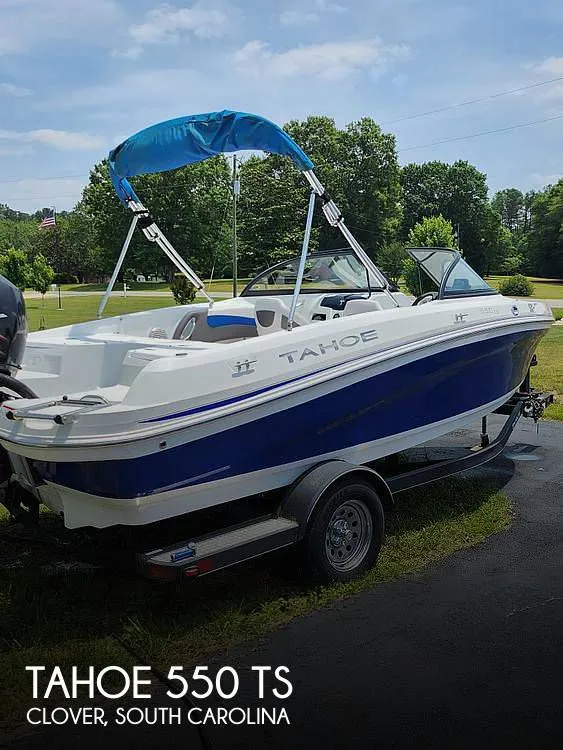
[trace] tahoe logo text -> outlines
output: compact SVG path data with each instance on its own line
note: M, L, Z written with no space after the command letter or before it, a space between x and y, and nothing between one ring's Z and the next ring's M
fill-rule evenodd
M282 352L278 356L281 358L286 358L289 363L301 361L308 357L317 357L326 354L330 352L353 347L361 343L366 343L374 340L378 338L377 331L372 329L355 334L347 335L339 339L333 339L328 342L315 344L310 347Z

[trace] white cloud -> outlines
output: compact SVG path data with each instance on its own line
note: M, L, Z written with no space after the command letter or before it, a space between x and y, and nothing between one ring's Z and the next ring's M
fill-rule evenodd
M319 10L326 12L339 13L343 13L347 11L347 8L339 3L333 2L330 0L315 0L315 3Z
M159 44L176 43L187 34L192 34L201 39L207 39L212 37L223 36L228 30L229 19L223 11L197 4L191 7L175 7L168 5L163 5L148 12L143 22L129 27L129 34L134 43L133 49L136 55L142 46L150 44Z
M0 145L0 157L10 157L23 156L32 153L32 148L29 146L20 145L22 146L15 146L12 144L8 146L4 146Z
M559 181L563 174L563 169L560 173L546 174L534 173L530 175L530 180L533 185L539 187L543 187L551 184L552 185Z
M131 60L137 60L141 56L143 49L140 45L135 45L121 50L117 50L117 49L112 52L113 57L123 58Z
M5 82L0 82L0 94L5 94L10 96L19 97L23 97L28 96L32 93L29 89Z
M563 83L558 85L553 85L548 88L544 93L543 98L550 100L559 99L563 99Z
M0 130L0 141L11 141L27 143L39 143L51 146L60 150L98 150L104 148L106 144L105 138L91 134L49 129L39 129L25 132L4 130Z
M104 46L114 43L110 38L123 22L123 13L115 0L97 0L93 2L79 2L73 0L0 0L0 12L2 21L0 27L0 55L22 53L41 45L50 40L80 40L81 44L94 44Z
M45 206L56 205L59 210L70 208L80 199L81 193L87 178L87 174L84 179L23 179L8 185L0 185L0 202L9 204L21 210L31 212Z
M190 91L190 100L196 93L200 94L207 91L213 94L210 79L199 71L186 68L165 68L156 70L145 69L127 73L108 83L80 88L63 96L54 98L44 103L46 110L82 108L92 110L97 117L109 115L109 119L115 118L117 113L128 112L130 119L132 111L137 112L139 107L144 108L156 104L162 111L162 120L170 107L180 106L180 113L185 109L185 96L183 92ZM216 90L220 90L222 81L216 81Z
M534 64L531 66L533 70L539 73L547 73L556 76L563 75L563 57L550 57L539 63Z
M267 43L257 40L249 42L235 53L234 60L239 67L248 69L249 73L259 71L265 74L286 77L305 74L318 75L331 80L343 78L361 69L369 69L387 62L391 59L406 56L409 50L403 45L384 45L376 39L345 42L329 42L293 48L283 52L273 52Z
M316 23L319 19L318 13L294 10L289 10L280 14L280 23L285 26L303 26L310 23Z

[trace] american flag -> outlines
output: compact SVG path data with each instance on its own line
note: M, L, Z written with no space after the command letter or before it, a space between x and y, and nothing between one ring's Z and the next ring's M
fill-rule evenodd
M55 210L53 209L50 214L44 217L39 226L40 229L50 227L56 227Z

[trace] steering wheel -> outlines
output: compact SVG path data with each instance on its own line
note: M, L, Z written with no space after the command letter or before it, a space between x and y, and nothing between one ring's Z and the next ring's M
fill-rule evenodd
M188 340L190 339L195 329L198 316L198 313L190 311L182 318L176 327L172 337L173 339Z
M414 306L432 301L436 299L438 293L434 291L430 291L423 294L419 296L413 301L412 306Z
M8 400L13 400L14 398L33 399L38 398L37 394L28 387L22 382L11 376L3 372L0 375L0 389L8 388L8 391L0 390L0 404Z

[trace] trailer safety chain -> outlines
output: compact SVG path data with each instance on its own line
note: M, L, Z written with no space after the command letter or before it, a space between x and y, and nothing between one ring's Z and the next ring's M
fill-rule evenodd
M539 420L543 414L545 409L545 405L539 394L532 394L530 398L524 403L523 412L525 417L533 418L536 423Z

